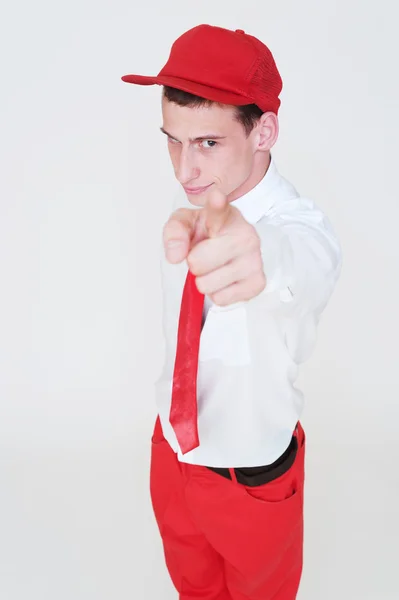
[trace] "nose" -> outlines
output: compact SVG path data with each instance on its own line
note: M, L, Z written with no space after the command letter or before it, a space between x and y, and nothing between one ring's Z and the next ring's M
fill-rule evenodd
M183 148L180 153L175 170L176 176L179 182L183 185L185 185L191 182L199 176L200 171L195 165L195 159L192 152L190 152L190 148Z

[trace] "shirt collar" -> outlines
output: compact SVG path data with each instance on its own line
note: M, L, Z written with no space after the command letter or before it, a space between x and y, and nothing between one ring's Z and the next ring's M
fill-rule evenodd
M279 178L279 174L272 156L270 163L266 173L260 182L248 192L239 198L229 203L238 209L247 221L251 224L257 223L267 212L271 207L273 203L273 196L272 192L278 183Z

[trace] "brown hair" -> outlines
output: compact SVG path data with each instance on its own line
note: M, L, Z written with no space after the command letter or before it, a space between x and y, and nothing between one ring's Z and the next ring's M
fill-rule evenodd
M209 106L220 103L209 100L175 88L167 86L163 86L163 95L168 101L173 102L179 106L196 108L203 106ZM235 119L244 127L247 137L248 137L254 127L263 113L263 112L256 104L247 104L249 105L235 106L236 110Z

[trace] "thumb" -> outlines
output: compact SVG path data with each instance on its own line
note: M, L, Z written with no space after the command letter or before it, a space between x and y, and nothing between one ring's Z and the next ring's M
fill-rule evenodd
M205 220L205 224L209 237L216 237L226 223L230 214L230 206L227 197L221 189L220 185L221 183L219 178L215 177L214 185L210 189L204 206Z
M190 249L190 243L193 236L198 215L198 211L182 208L177 210L173 213L164 227L163 234L163 239L165 254L168 261L173 264L182 262L187 256Z

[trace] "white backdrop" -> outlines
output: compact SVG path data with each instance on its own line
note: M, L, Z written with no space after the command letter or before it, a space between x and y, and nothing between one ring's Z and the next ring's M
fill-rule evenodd
M342 242L345 260L340 282L320 324L317 351L303 368L299 383L306 395L307 464L305 562L299 600L397 600L398 477L398 252L397 138L399 134L397 60L399 45L397 34L398 11L395 1L321 0L153 2L74 0L63 2L17 0L4 6L0 22L1 79L0 280L0 597L4 600L83 600L172 599L176 597L167 574L148 494L149 443L155 412L153 384L162 366L161 293L158 263L161 231L177 189L161 132L160 87L134 87L119 81L124 73L156 74L166 61L172 41L187 29L203 22L243 30L260 38L271 47L284 80L280 117L281 133L274 155L280 172L327 212Z

